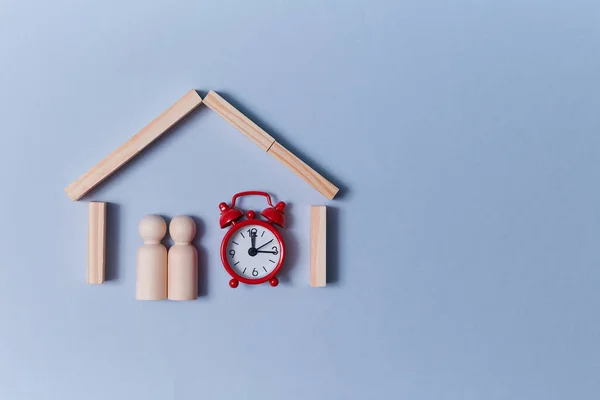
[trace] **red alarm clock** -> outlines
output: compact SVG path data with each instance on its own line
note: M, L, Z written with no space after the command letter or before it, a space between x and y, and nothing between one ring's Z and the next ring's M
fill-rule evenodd
M223 202L219 204L221 229L231 226L221 243L221 258L224 268L232 277L229 283L230 287L237 288L240 282L248 284L260 284L268 281L273 287L278 285L279 281L276 276L284 262L286 252L283 238L275 226L284 227L284 211L286 204L282 201L273 206L270 195L260 191L247 191L234 194L230 206ZM266 221L257 218L256 214L252 209L246 212L246 220L239 221L245 214L235 206L236 200L242 196L257 195L266 197L269 207L260 212Z

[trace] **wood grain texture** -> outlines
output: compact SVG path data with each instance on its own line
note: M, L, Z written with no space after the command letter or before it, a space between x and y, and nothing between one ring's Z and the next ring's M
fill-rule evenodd
M313 287L326 287L326 218L327 210L326 206L312 206L310 210L310 285Z
M267 151L275 141L273 137L272 137L243 114L215 92L211 90L204 99L204 104L214 111L231 124L242 133L250 139L263 150Z
M121 167L193 110L203 101L195 90L191 90L174 104L164 112L113 152L66 188L65 190L68 196L74 201L78 200L109 176Z
M102 284L105 280L106 224L106 203L102 202L91 202L88 206L88 251L87 274L87 284Z
M267 152L285 165L328 199L332 200L338 192L338 188L310 167L283 146L276 141Z

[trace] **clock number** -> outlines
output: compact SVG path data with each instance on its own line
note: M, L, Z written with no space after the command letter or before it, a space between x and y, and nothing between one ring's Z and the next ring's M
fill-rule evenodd
M278 254L278 250L276 246L273 246L272 249L273 250L273 254L277 255Z
M234 255L235 257L235 250L231 249L229 252L229 253L233 259Z
M257 233L257 229L255 228L251 228L253 229L248 229L247 231L250 237L256 237Z
M252 271L252 276L254 276L254 277L258 276L259 273L256 269L255 267Z

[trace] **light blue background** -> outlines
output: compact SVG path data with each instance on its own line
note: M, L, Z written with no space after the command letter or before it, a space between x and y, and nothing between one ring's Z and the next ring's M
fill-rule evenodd
M600 212L600 77L600 4L596 1L278 1L5 1L0 2L0 163L2 226L0 237L0 399L431 399L597 399L600 392ZM101 286L85 285L87 202L71 203L62 189L192 88L218 91L342 188L339 199L329 202L208 109L202 108L83 200L109 201L109 282ZM242 287L232 291L219 259L218 203L243 190L266 190L289 203L289 262L280 287ZM140 243L136 223L147 213L194 215L199 221L200 270L204 280L201 299L188 303L135 301L135 252ZM329 252L331 284L324 289L309 288L309 205L331 205ZM244 207L264 208L261 199L249 199Z

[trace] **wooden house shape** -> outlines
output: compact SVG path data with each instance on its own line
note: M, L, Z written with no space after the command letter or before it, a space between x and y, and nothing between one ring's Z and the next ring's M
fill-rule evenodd
M106 179L203 103L231 124L263 150L286 166L329 200L333 199L338 192L338 188L288 150L262 129L218 94L211 90L203 100L196 90L191 90L155 119L75 181L64 189L71 200L77 201ZM103 283L105 270L105 243L106 203L90 201L88 211L88 253L87 282L91 284ZM315 235L319 243L319 259L311 260L311 285L316 282L313 286L325 286L324 213L320 219L315 213L315 226L320 225ZM320 275L317 277L313 264L319 265ZM311 249L317 246L317 242L313 243L311 238Z

